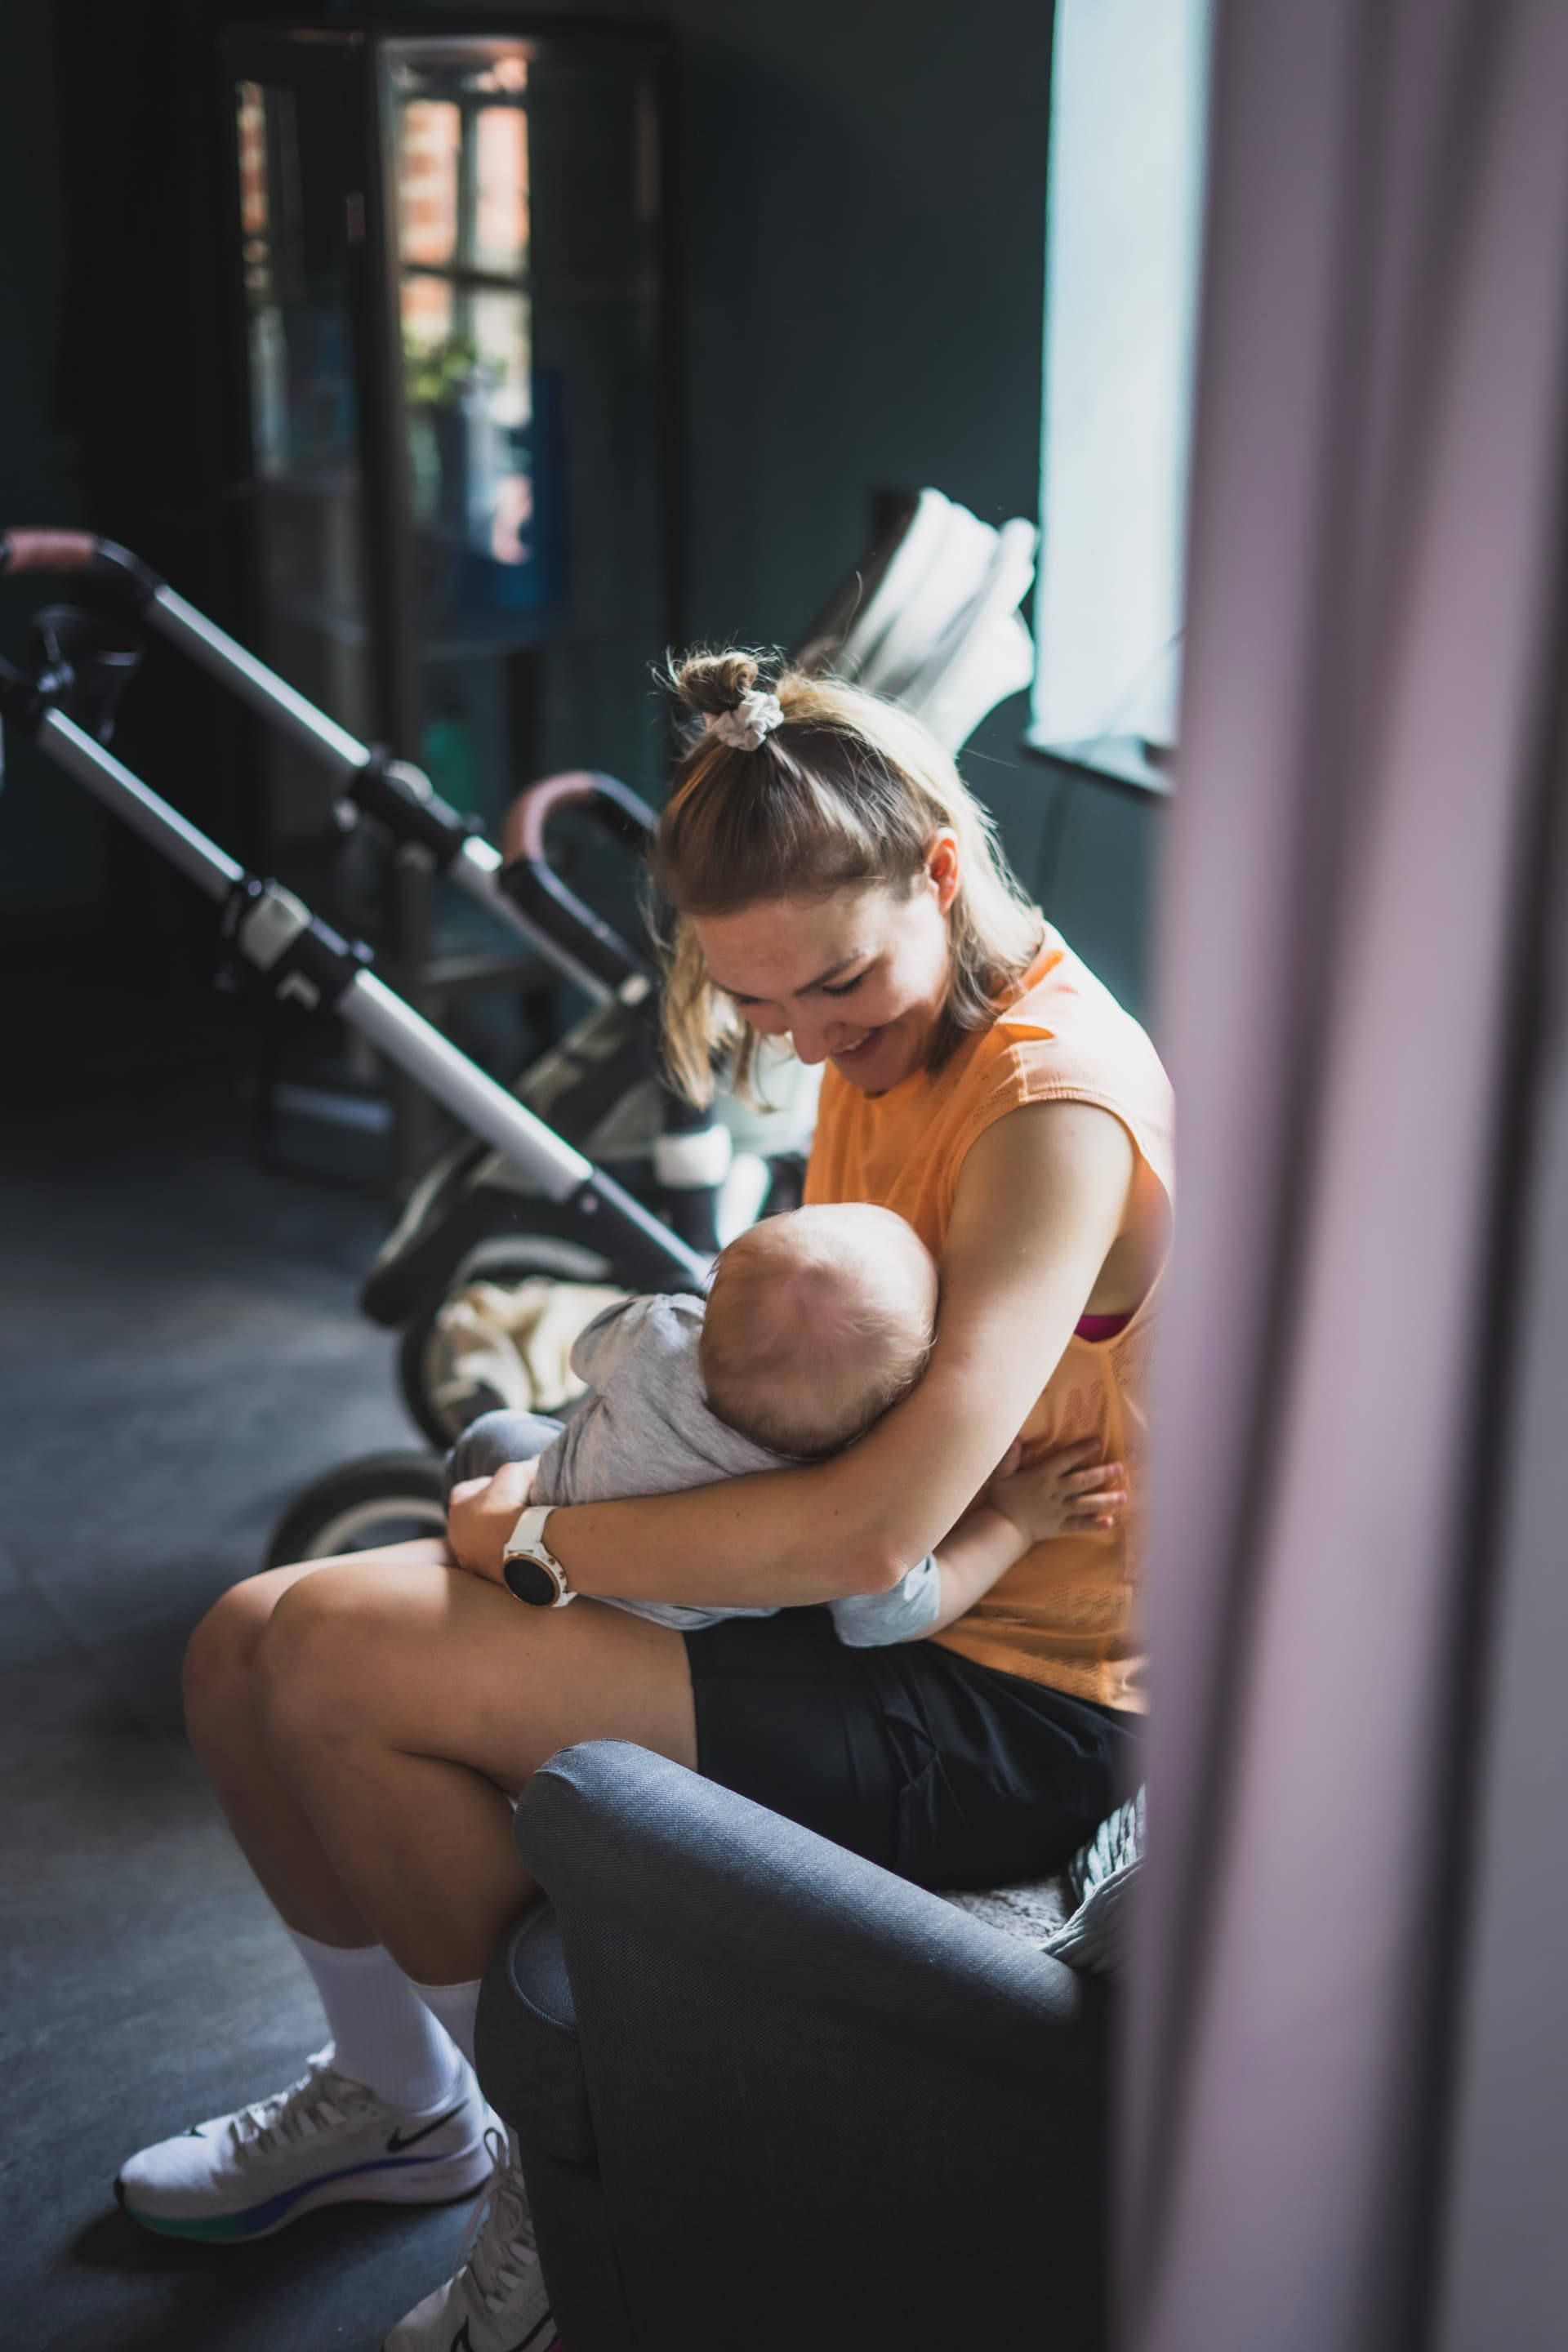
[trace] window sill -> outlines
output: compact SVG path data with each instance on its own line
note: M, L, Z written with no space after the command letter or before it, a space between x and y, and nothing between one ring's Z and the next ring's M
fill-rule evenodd
M1032 729L1026 731L1021 747L1027 755L1059 768L1066 768L1104 782L1158 797L1171 797L1174 783L1168 763L1171 754L1163 747L1151 747L1141 736L1107 736L1080 743L1052 742Z

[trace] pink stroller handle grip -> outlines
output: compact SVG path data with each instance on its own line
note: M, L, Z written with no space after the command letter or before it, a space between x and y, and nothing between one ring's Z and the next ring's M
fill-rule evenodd
M93 534L43 526L8 529L0 539L0 569L9 572L32 572L64 573L89 569L99 553L99 542Z
M544 859L544 833L550 818L563 806L594 803L600 795L599 778L590 771L575 771L558 773L531 785L511 803L504 821L501 845L503 862L510 863L516 858Z
M634 980L645 994L653 975L645 960L552 872L544 844L547 827L555 812L573 806L584 807L635 851L645 847L656 823L653 813L635 792L612 776L585 770L562 772L533 782L513 800L503 821L500 883L507 898L548 940L584 964L597 982L615 992Z

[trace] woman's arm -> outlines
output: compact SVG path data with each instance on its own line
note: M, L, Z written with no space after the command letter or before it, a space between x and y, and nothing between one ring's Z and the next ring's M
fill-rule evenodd
M937 1341L921 1384L848 1452L819 1465L769 1473L657 1498L561 1507L552 1515L548 1540L581 1592L710 1605L789 1606L889 1588L953 1528L1026 1419L1063 1352L1126 1216L1135 1161L1131 1139L1117 1118L1090 1105L1065 1101L1025 1106L1001 1118L974 1143L963 1164L942 1266L942 1292ZM520 1505L509 1493L472 1497L453 1510L452 1546L462 1565L494 1578Z

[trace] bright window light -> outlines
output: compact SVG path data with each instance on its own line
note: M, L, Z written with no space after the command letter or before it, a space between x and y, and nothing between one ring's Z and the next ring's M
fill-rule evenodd
M1031 740L1039 747L1152 789L1163 789L1177 710L1191 385L1197 287L1208 39L1208 0L1057 0L1050 110L1040 563L1037 604L1037 665Z

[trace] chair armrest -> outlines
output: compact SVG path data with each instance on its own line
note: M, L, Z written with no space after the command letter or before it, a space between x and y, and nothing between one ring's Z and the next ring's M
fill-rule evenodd
M490 2105L535 2148L583 2169L595 2166L596 2154L574 1998L564 1962L558 1918L549 1904L538 1904L520 1920L493 1953L485 1972L475 2025L475 2062Z
M479 2017L481 2080L522 2137L543 2254L564 2337L577 2348L744 2342L750 2352L784 2352L808 2340L824 2352L861 2352L870 2343L1052 2340L1061 2352L1090 2352L1104 2342L1111 1997L1104 1987L791 1822L650 1753L616 1741L564 1749L534 1778L515 1821L519 1853L551 1899L549 1930L525 1920L492 1962ZM568 2099L564 2058L563 2032L581 2066L581 2093ZM542 2096L525 2043L556 2084Z
M946 2018L954 2056L983 2066L1005 2046L1010 2074L1020 2068L1058 2095L1103 2096L1102 2056L1095 2030L1105 2011L1102 1990L1059 1963L795 1823L650 1752L616 1740L563 1749L535 1777L515 1819L516 1842L527 1869L548 1891L558 1917L578 2008L591 2003L601 1961L617 1974L637 1947L658 1949L699 1981L719 1972L818 2014L857 2015L886 2037L927 2036L937 2015Z

